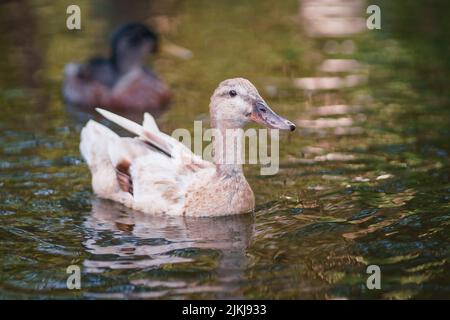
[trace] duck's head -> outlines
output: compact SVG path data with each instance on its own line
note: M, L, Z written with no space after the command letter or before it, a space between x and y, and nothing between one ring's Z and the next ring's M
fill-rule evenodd
M268 105L261 96L253 84L245 78L233 78L221 82L214 92L211 98L210 109L212 124L213 127L217 127L222 126L226 128L241 128L246 124L251 121L258 123L270 128L277 129L294 131L296 127L292 122L276 114Z
M142 65L146 57L151 53L157 52L158 44L158 35L142 23L129 23L121 26L113 33L111 44L112 55L111 59L113 64L117 69L119 71L123 73L128 71L134 67Z

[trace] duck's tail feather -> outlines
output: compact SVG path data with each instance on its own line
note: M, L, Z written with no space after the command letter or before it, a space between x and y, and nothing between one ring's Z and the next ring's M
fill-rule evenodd
M160 131L153 116L146 112L144 115L143 127L148 130L150 131L157 132L159 133Z
M140 125L130 120L115 114L106 110L99 108L95 109L107 119L116 124L122 127L128 131L136 135L169 156L171 156L172 152L172 147L171 145L160 132L156 125L156 123L153 118L150 118L151 116L147 114L146 127ZM148 126L153 128L156 127L156 130L152 131L148 129Z
M106 110L99 108L94 109L98 112L104 117L114 123L122 127L128 131L138 136L142 136L143 134L144 128L140 125L130 120L118 115Z

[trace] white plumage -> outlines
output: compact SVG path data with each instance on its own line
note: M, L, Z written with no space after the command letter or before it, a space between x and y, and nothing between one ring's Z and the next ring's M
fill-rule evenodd
M151 114L145 113L143 126L105 110L97 109L102 115L138 136L137 138L120 137L105 126L94 121L90 120L81 132L80 150L91 170L92 176L92 185L95 193L101 197L112 199L135 209L146 212L179 215L183 214L186 192L188 187L195 183L199 178L214 175L215 169L213 164L202 160L183 145L172 137L160 132ZM132 181L132 193L121 189L117 180L117 167L122 163L130 164L128 171Z

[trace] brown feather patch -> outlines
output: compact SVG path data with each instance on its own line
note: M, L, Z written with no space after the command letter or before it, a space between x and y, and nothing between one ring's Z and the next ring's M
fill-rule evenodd
M133 195L133 184L129 170L131 163L127 160L123 160L116 165L116 173L117 179L119 186L122 191L128 192Z

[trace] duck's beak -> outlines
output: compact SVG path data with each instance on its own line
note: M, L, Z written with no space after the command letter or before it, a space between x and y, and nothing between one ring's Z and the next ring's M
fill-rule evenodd
M283 118L277 114L269 107L265 101L261 100L258 100L253 103L253 109L250 115L250 119L255 122L274 129L287 130L293 131L297 128L292 122L288 120Z

